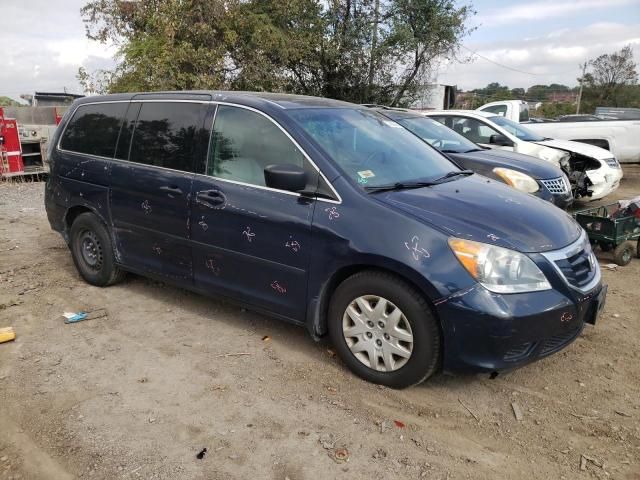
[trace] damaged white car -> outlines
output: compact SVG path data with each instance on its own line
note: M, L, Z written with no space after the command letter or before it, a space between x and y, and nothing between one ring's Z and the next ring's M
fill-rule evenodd
M617 189L623 174L621 166L610 151L583 143L542 137L524 126L490 112L454 110L423 112L464 136L473 142L485 147L509 150L537 157L560 166L569 178L574 198L586 200L594 200L603 198Z

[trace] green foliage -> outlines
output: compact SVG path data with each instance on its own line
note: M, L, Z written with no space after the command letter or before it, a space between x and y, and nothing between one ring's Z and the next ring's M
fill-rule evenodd
M143 0L126 2L118 0L91 0L82 10L89 38L105 42L117 42L119 46L118 65L114 71L88 75L86 71L79 71L79 78L88 91L136 91L228 88L233 89L278 91L310 94L359 102L401 104L408 102L421 83L428 79L431 66L436 58L455 54L462 38L471 31L464 24L475 11L452 0Z
M637 65L633 60L633 48L629 44L617 52L602 55L588 62L589 70L582 79L584 87L581 112L594 112L597 106L624 107L636 107L640 105L640 90L637 85L638 81Z
M22 105L21 103L14 100L8 97L4 96L0 96L0 106L18 106Z
M576 114L576 104L572 102L545 102L537 109L530 112L531 117L555 118L559 116L572 114Z

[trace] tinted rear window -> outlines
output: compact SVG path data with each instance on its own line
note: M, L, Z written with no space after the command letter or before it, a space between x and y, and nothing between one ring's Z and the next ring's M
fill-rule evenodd
M160 102L143 103L134 129L129 160L133 162L190 172L194 170L194 155L198 137L202 129L207 105L198 103Z
M122 120L128 104L124 103L107 103L79 106L66 128L60 143L60 149L81 153L109 157L113 157Z

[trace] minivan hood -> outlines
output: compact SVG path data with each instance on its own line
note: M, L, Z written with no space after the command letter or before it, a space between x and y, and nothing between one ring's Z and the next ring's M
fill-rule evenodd
M536 179L546 179L557 178L563 175L562 170L549 162L527 155L511 151L496 149L488 149L462 153L452 153L448 155L454 158L469 159L483 162L494 167L501 167L508 168L525 173Z
M380 201L402 210L428 223L448 235L496 245L522 252L539 252L559 249L568 245L578 239L581 230L578 224L565 212L549 203L482 176L475 174L471 176L429 187L370 194Z
M603 160L614 156L610 151L596 146L580 142L566 140L552 139L541 141L535 143L546 146L580 154L586 156L599 160Z

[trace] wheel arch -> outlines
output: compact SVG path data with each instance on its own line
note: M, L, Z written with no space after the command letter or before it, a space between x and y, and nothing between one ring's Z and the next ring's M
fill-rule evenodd
M310 299L307 315L307 326L312 336L317 339L326 335L328 331L328 311L330 302L334 292L343 281L355 274L364 271L372 271L383 272L399 278L413 287L424 296L439 327L442 340L443 326L433 302L439 297L437 291L425 277L418 272L402 264L385 259L383 265L381 261L374 261L344 265L337 269L322 285L318 293ZM445 345L441 345L442 352Z
M70 240L70 235L69 237L71 227L76 218L83 213L91 213L95 214L106 227L110 231L108 224L103 216L97 209L90 205L84 204L78 204L72 206L67 209L64 215L64 229L63 236L68 244Z

